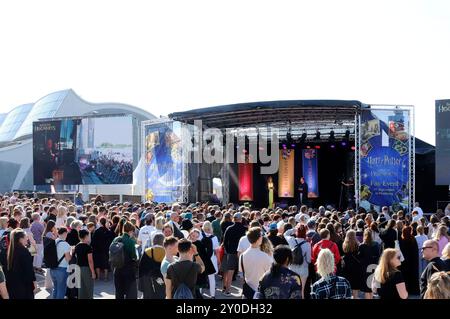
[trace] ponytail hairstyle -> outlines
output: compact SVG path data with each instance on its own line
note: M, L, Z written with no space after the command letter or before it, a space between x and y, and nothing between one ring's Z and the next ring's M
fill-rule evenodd
M12 270L15 250L20 244L19 242L21 239L26 237L26 233L20 228L16 228L18 229L13 230L10 235L10 240L7 252L7 269L8 271Z

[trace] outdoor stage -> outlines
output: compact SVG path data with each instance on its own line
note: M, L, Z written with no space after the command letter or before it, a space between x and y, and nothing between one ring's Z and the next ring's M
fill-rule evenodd
M320 100L302 101L278 101L246 103L205 108L170 114L168 119L160 119L143 123L143 150L146 160L145 190L147 200L188 202L207 201L218 198L223 203L251 203L253 207L267 207L269 201L268 178L272 177L274 192L274 202L288 205L300 203L298 189L300 177L304 176L309 187L309 203L316 207L330 204L343 209L347 208L349 193L356 207L389 206L410 210L414 202L414 164L413 106L377 106L364 104L358 101ZM222 134L225 155L233 151L232 161L213 162L192 160L195 156L195 137L198 132L203 144L198 147L204 151L210 144L214 144L214 137L202 135L211 128ZM252 154L252 144L259 152L267 146L262 141L276 141L275 155L280 158L280 171L263 174L260 169L268 164L258 159L249 168L246 163L237 163L238 156ZM341 187L344 180L349 185L349 178L354 178L353 187ZM293 151L293 155L288 164L284 158ZM311 164L311 153L316 161ZM228 146L234 138L233 146ZM266 154L271 156L273 149ZM238 143L243 138L244 144Z

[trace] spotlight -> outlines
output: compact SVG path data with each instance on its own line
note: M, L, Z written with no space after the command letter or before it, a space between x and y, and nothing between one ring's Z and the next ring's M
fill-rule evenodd
M285 151L287 148L286 144L282 144L282 147Z
M344 148L347 144L347 142L346 141L342 141L341 144Z
M312 148L308 145L308 146L305 147L308 149Z
M331 144L330 146L333 150L335 148L335 144Z
M352 146L351 149L353 151L357 150L356 149L355 146Z
M321 148L320 145L316 145L315 147L316 149L320 149Z
M291 144L291 148L295 148L295 144Z

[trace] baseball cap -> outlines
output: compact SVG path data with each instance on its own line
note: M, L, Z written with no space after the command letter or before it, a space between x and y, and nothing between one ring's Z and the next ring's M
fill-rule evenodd
M235 213L233 217L236 219L242 219L242 214L240 213Z
M279 229L277 227L277 224L275 223L271 223L269 226L269 231L275 230Z

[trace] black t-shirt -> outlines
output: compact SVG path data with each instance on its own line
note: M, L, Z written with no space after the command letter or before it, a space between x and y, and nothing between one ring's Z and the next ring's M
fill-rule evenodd
M404 282L403 276L401 272L400 271L396 271L392 273L384 284L381 284L377 291L379 296L380 296L380 299L401 299L398 293L396 285L400 283Z
M276 235L274 236L270 235L266 237L269 239L275 249L278 245L288 245L288 244L284 237L283 237Z
M87 244L83 243L80 243L76 245L75 250L75 256L77 261L77 265L81 267L89 267L88 258L88 254L92 254L93 250L91 246Z
M197 277L201 272L201 266L198 264L189 260L184 260L182 261L177 261L174 263L170 264L167 270L167 279L170 279L172 282L172 290L174 294L180 284L183 283L189 287L195 296L195 290L194 292L195 285L197 281Z

